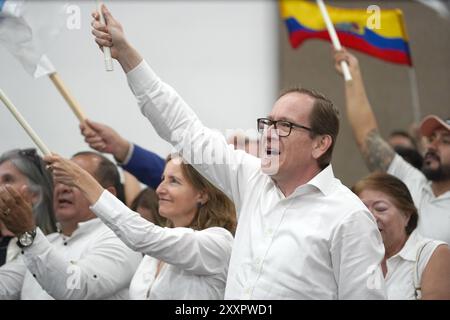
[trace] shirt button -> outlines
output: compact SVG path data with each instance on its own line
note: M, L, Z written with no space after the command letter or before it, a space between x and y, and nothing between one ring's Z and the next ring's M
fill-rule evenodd
M273 229L271 228L267 228L269 229L266 229L265 233L266 237L270 237L268 238L272 237L273 233Z
M251 290L250 288L246 288L244 291L244 293L242 297L243 300L249 300L251 297Z
M258 271L261 266L261 264L262 260L258 258L256 260L255 258L253 265L253 269L256 271Z

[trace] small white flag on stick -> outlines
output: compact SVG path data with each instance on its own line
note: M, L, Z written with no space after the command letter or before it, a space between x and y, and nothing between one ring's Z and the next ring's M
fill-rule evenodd
M45 55L45 50L48 50L65 25L65 6L58 2L54 2L50 1L43 3L27 1L18 1L6 0L1 7L0 16L0 42L13 56L17 58L27 72L36 78L53 73L55 69L48 58Z
M56 38L64 27L66 20L66 11L68 4L57 1L47 1L43 3L35 1L24 1L0 0L0 43L3 44L12 55L17 58L27 72L35 78L39 78L46 75L50 78L57 89L69 105L80 122L84 121L86 117L79 104L70 93L68 89L62 81L48 57L45 55L45 51L49 49Z
M23 128L37 146L45 156L52 154L49 149L43 142L28 123L20 113L11 101L5 94L1 88L0 90L0 99L10 111L17 121Z

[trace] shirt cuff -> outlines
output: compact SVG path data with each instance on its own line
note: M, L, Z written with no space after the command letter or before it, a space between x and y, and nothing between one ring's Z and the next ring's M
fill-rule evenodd
M144 60L133 69L127 73L127 78L129 85L135 96L139 97L143 95L152 90L153 86L160 81L160 80L145 60Z
M127 166L134 152L135 147L133 143L130 142L130 146L128 150L128 152L123 162L116 160L117 164L121 166Z
M108 191L104 190L97 202L90 206L91 211L95 213L97 217L98 217L103 221L108 222L112 222L118 219L121 213L120 208L125 205Z
M32 259L39 256L44 254L47 250L50 245L50 244L47 238L40 229L38 226L36 229L36 235L32 244L28 247L22 248L22 254L23 252L25 258L30 259Z

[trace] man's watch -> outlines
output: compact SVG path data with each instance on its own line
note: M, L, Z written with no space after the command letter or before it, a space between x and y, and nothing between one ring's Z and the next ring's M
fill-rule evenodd
M25 248L30 246L33 244L36 234L36 229L35 227L32 231L28 231L18 236L18 238L17 245L21 248Z

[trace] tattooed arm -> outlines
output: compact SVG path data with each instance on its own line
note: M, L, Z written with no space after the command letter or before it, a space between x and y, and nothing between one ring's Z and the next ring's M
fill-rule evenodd
M346 102L346 108L348 119L352 127L355 138L359 148L370 171L387 171L395 155L395 151L388 144L380 135L378 131L378 125L366 94L363 81L359 67L358 61L356 57L344 50L335 53L335 62L337 71L342 73L340 66L340 61L347 61L353 80L345 82Z
M381 137L376 127L365 136L365 140L363 144L360 148L366 164L370 171L381 171L386 172L395 156L395 152L391 146Z

